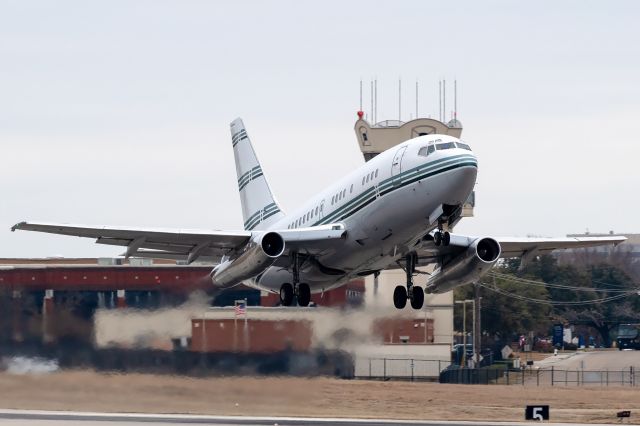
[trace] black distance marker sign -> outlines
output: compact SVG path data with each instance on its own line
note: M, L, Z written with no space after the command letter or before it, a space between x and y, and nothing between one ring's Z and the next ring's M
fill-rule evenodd
M525 420L534 420L536 421L549 420L549 405L527 405L525 412Z

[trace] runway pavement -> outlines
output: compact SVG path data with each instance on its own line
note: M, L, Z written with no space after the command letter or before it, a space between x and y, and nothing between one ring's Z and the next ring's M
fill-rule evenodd
M520 422L481 422L459 421L429 421L365 419L329 418L260 417L218 416L155 414L108 413L19 410L2 409L0 413L0 425L5 426L29 425L44 426L80 425L85 426L107 426L112 424L117 426L188 425L247 426L296 426L300 425L319 426L335 425L340 426L417 426L421 425L438 426L499 426L532 424ZM544 423L548 426L560 425L567 426L572 424L564 423Z

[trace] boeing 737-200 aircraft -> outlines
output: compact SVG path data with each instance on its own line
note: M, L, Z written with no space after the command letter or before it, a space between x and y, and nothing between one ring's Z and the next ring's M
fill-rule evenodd
M451 234L452 227L460 220L461 207L475 187L477 172L477 160L469 145L454 137L434 134L416 137L383 152L288 214L283 212L272 193L242 121L238 118L230 124L245 230L228 231L147 229L20 222L11 229L35 231L83 237L95 238L97 243L127 247L125 256L183 260L188 263L205 260L215 265L210 274L213 286L222 289L242 283L258 289L279 293L282 305L289 306L296 300L300 306L308 306L312 293L322 292L342 285L356 277L374 274L386 269L403 268L406 273L406 283L395 287L393 298L396 309L404 308L408 300L414 309L422 309L425 292L441 293L458 286L478 281L501 258L522 256L524 262L555 249L588 247L623 242L625 237L595 238L561 238L555 239L475 237ZM413 284L416 267L435 263L435 271L430 275L425 289Z

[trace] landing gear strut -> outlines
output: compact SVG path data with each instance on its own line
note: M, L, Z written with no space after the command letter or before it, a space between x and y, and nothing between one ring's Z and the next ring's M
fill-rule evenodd
M293 284L285 283L280 287L280 301L282 306L290 306L293 304L294 296L297 296L298 305L305 307L309 305L311 296L310 288L308 284L304 283L300 283L299 272L300 265L298 253L293 251L291 254L292 260Z
M422 308L424 303L424 292L422 288L413 284L413 276L415 272L417 257L416 253L411 253L405 256L406 286L398 286L395 288L393 297L394 305L397 309L403 309L406 305L408 298L411 302L411 307L418 310Z

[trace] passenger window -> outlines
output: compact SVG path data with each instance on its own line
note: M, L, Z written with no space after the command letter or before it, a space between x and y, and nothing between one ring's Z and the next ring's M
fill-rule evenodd
M318 215L319 209L318 205L315 209L315 214Z
M353 184L351 184L350 189L350 193L354 192L353 191Z
M362 185L366 184L365 183L365 177L363 177L362 180Z
M370 177L370 175L367 175L366 177L366 181L368 184Z
M371 175L371 180L373 180L374 176L374 172L371 172L370 177Z
M375 174L375 178L379 177L378 176L378 169L376 169Z
M332 196L331 203L333 206L334 202L335 196Z
M342 192L342 197L343 199L346 195L346 190L345 188Z

